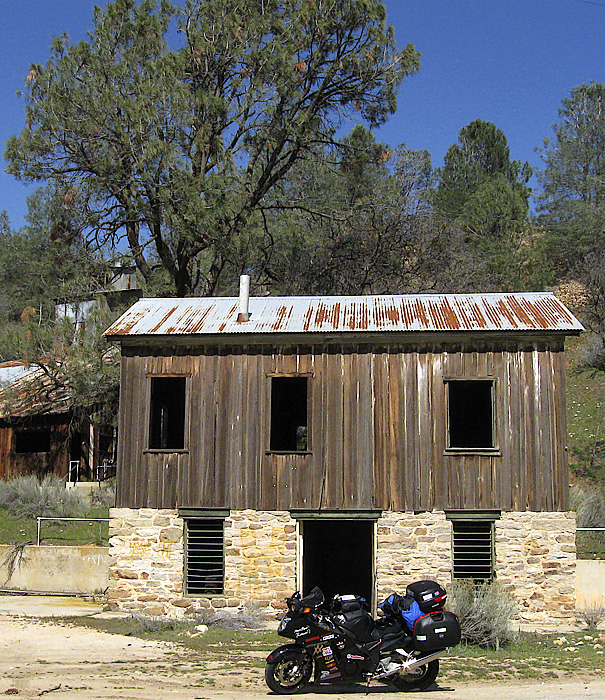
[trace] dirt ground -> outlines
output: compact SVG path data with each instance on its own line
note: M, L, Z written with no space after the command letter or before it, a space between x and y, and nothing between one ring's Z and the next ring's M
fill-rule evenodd
M0 694L29 698L48 696L50 700L91 700L116 698L138 700L153 700L168 698L177 700L259 700L273 696L264 685L261 670L238 669L238 660L234 659L232 667L226 673L224 668L214 671L201 663L193 654L164 643L145 641L132 637L113 635L81 627L65 625L60 618L53 620L9 614L0 610ZM549 683L461 685L454 687L439 684L429 691L415 694L435 700L442 698L450 700L574 700L582 698L605 700L605 679L586 682L557 682ZM376 683L366 690L365 686L311 688L299 696L321 700L359 700L368 696L373 700L392 700L397 691Z

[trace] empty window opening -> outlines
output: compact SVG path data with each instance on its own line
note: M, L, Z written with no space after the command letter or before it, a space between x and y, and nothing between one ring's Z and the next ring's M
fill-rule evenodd
M449 441L448 448L494 448L493 409L493 380L457 380L447 382L448 405Z
M304 594L308 594L315 586L319 586L328 601L335 593L361 595L371 604L373 587L373 543L374 521L345 519L302 520L303 553L302 568L302 586Z
M469 579L478 583L493 580L493 562L494 558L493 535L494 526L492 521L480 520L452 520L453 532L453 578L458 579Z
M185 443L185 413L186 377L153 377L151 381L150 441L148 446L152 449L184 449Z
M191 595L199 595L222 594L224 590L224 520L217 518L203 518L199 519L186 519L185 524L185 593Z
M272 377L271 384L271 417L270 450L275 451L300 452L308 450L308 377Z
M30 453L48 453L51 449L51 430L15 430L15 452L19 454Z

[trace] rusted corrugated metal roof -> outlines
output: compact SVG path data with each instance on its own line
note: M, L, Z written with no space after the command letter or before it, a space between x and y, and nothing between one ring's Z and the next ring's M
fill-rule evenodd
M377 332L443 332L551 331L577 333L584 328L568 309L552 293L519 293L513 294L409 295L305 297L252 297L249 302L250 320L237 323L238 298L160 298L139 300L105 332L106 337L202 335Z
M9 417L14 418L41 415L63 414L70 410L73 403L66 387L56 385L44 370L38 366L27 364L19 361L0 363L0 417L5 419Z

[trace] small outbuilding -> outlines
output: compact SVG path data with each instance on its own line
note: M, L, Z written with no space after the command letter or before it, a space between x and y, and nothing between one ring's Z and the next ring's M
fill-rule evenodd
M77 416L69 387L56 381L42 366L19 361L7 361L0 364L0 479L7 480L23 475L34 474L40 478L52 474L71 482L102 479L113 473L113 427L101 426Z
M122 347L116 508L111 513L112 580L109 595L115 607L153 614L171 614L203 608L239 607L255 600L277 608L294 589L363 594L373 603L417 578L498 580L514 593L522 619L571 616L575 607L575 519L569 508L564 365L564 338L580 333L583 327L556 297L550 293L336 297L245 297L238 298L139 299L105 334Z

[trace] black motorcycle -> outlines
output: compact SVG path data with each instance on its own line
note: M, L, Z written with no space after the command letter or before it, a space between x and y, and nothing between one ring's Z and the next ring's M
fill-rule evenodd
M446 591L434 582L420 581L407 587L406 596L391 595L381 606L385 616L376 620L370 615L362 597L336 595L327 606L321 589L316 588L304 598L297 592L287 599L287 611L278 628L278 634L295 641L272 651L266 659L265 680L270 689L279 694L292 694L300 691L312 681L316 683L384 681L403 691L426 689L434 683L439 671L439 659L448 648L460 642L460 627L457 616L443 609ZM415 604L419 609L419 615L410 629L409 608Z

